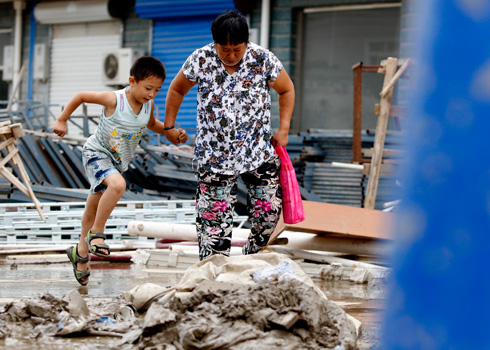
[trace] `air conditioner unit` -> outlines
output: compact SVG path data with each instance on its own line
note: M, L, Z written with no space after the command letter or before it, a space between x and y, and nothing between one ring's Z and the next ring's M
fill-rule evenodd
M137 58L143 56L143 50L141 50L130 48L122 48L109 51L103 52L102 57L102 83L109 86L125 86L129 84L128 79L130 75L130 70L132 65Z

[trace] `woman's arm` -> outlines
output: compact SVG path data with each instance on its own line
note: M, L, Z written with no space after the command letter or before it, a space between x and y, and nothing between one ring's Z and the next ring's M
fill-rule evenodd
M165 109L164 127L170 127L174 125L176 120L177 115L183 101L184 97L194 85L198 84L197 83L186 78L181 69L171 83L167 93ZM166 131L165 130L165 135L170 142L174 143L178 143L179 139L180 131L175 129L171 129Z
M275 81L269 83L269 86L275 90L278 94L279 110L279 118L280 118L278 131L276 133L273 137L273 143L274 147L279 146L286 146L288 142L288 136L290 127L290 123L294 108L295 100L295 92L294 85L291 80L284 67Z

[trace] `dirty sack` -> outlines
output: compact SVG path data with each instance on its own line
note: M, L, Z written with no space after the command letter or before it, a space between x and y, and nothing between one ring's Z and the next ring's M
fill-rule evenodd
M153 300L145 314L142 324L135 327L122 338L115 348L120 349L153 349L172 350L177 349L228 350L275 350L327 349L344 350L357 349L356 323L339 306L328 300L322 292L294 261L281 254L273 253L262 253L254 255L227 257L216 255L189 268L179 283L173 288L164 292L151 286L147 288L139 286L123 294L126 301L138 300L138 306L148 306L147 300ZM146 298L137 295L145 294Z

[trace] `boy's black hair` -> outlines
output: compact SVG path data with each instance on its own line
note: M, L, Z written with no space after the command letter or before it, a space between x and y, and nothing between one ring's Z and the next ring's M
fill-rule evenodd
M137 59L132 66L130 70L130 74L135 80L137 82L150 77L154 77L161 78L165 81L166 75L166 71L165 67L161 61L154 57L150 56L144 56Z
M236 45L243 43L247 43L249 39L249 27L246 18L239 12L235 10L229 10L220 14L212 23L211 30L214 42L223 45L231 44Z

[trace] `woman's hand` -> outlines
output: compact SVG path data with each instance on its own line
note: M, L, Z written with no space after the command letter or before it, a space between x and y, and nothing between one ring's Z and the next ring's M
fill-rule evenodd
M285 147L288 143L288 132L286 131L278 130L275 134L272 139L272 143L274 147L282 146Z

